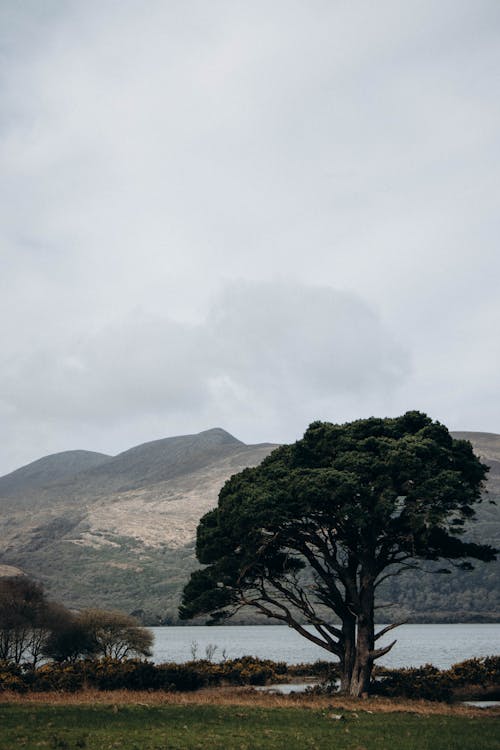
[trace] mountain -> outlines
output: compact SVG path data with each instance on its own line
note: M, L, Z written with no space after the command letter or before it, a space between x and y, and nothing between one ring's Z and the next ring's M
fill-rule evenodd
M45 457L0 478L0 564L17 567L43 582L52 597L72 607L94 606L145 611L150 618L175 617L181 588L196 565L194 550L196 527L201 515L216 505L219 490L231 475L261 462L276 446L270 444L246 445L219 427L198 434L167 438L136 446L114 457L85 451L70 451Z
M194 551L195 532L200 516L216 505L219 490L230 475L261 462L276 446L269 443L246 445L219 427L193 435L166 438L137 446L115 456L87 451L68 451L43 458L0 478L0 575L11 575L23 571L43 582L51 596L71 607L98 606L142 613L147 622L175 621L181 589L196 566ZM497 583L500 564L478 565L476 571L441 576L410 573L387 582L381 597L391 604L385 616L425 620L499 619L500 599ZM471 538L500 546L500 435L464 431L453 436L470 440L477 454L490 466L488 492L468 533Z

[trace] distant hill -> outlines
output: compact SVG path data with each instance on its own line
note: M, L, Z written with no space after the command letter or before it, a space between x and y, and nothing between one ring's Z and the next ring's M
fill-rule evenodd
M95 452L80 450L74 450L46 456L0 478L0 496L21 496L27 493L36 492L41 488L52 486L62 482L74 479L79 473L89 470L112 460L111 456Z
M0 478L0 576L21 570L43 582L52 596L72 607L99 606L143 613L146 622L175 621L181 589L197 564L194 554L195 531L200 517L217 503L218 491L231 475L261 462L276 446L269 443L246 445L219 427L193 435L166 438L137 446L115 456L87 451L68 451L43 458ZM390 580L381 595L392 605L381 615L382 619L395 616L424 620L500 619L500 596L497 583L500 565L481 565L472 573L443 576L412 574ZM500 546L500 435L466 432L453 436L470 440L479 456L491 467L487 495L479 511L478 522L469 528L470 537ZM497 499L497 506L487 502Z

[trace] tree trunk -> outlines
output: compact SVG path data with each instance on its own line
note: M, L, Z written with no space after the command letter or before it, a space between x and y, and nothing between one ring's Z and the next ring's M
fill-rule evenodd
M355 621L356 627L352 629L355 634L355 642L348 652L346 643L346 656L343 666L343 675L341 681L341 690L355 697L360 697L369 691L374 659L373 656L375 640L374 625L374 597L373 578L369 573L365 573L362 577L359 595L359 610Z
M353 616L343 618L342 631L342 641L344 654L340 662L341 673L340 688L342 692L349 693L352 676L356 658L356 618Z
M349 687L349 694L356 697L359 697L369 692L373 661L372 654L374 645L373 632L373 623L364 621L361 617L358 623L355 660Z

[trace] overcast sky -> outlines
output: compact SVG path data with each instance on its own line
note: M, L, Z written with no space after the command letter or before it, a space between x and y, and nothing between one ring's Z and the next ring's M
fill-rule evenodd
M420 408L451 428L500 432L500 145L500 5L497 0L270 0L43 0L0 0L0 243L1 263L0 474L52 452L80 448L116 453L143 441L221 426L246 442L295 441L313 419L342 421Z

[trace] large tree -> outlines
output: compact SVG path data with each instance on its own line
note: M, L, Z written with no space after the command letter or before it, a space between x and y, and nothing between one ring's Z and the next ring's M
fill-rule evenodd
M268 617L284 623L340 659L343 690L357 697L368 691L374 662L395 644L378 649L377 640L397 623L375 633L374 618L376 590L386 578L425 561L444 560L465 570L471 568L470 559L489 561L495 558L495 549L462 539L465 523L473 519L488 468L474 455L470 442L453 439L446 428L420 412L409 412L398 418L360 420L342 425L314 422L298 442L278 448L256 468L247 469L232 477L220 491L218 507L202 517L197 532L197 557L206 567L193 573L185 588L180 613L184 620L208 612L216 623L247 605Z

